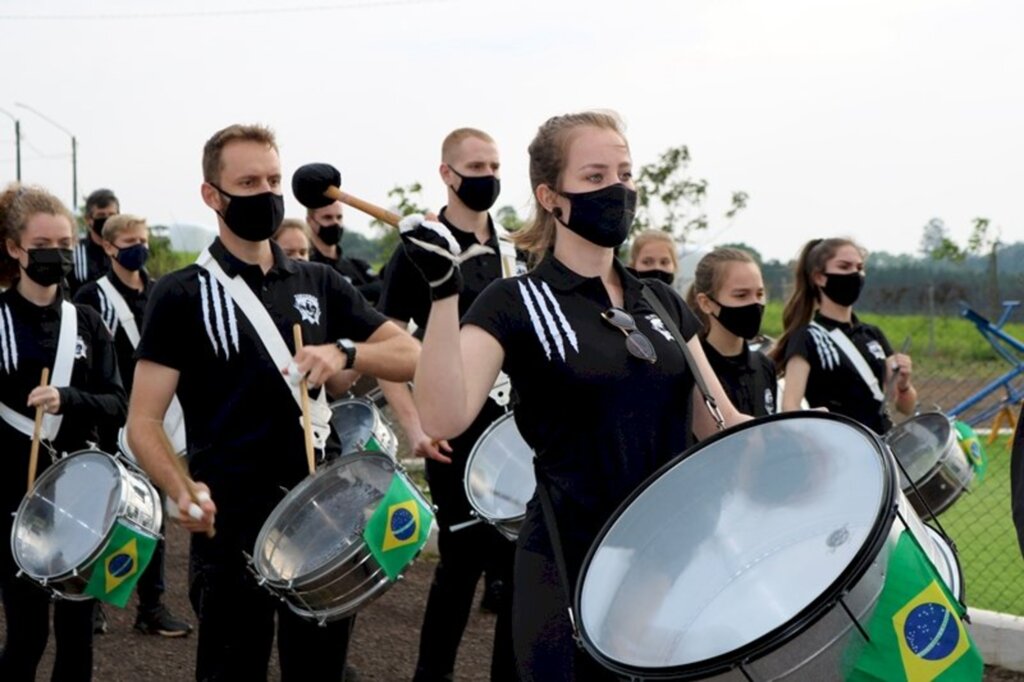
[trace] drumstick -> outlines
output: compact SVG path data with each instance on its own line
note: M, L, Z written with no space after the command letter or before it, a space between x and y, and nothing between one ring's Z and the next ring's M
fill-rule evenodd
M180 458L175 451L161 423L159 430L160 438L173 464L193 503L196 507L201 509L200 502L194 483ZM212 539L216 534L216 529L212 527L205 532L207 537Z
M329 198L337 200L365 213L393 227L397 227L401 218L398 214L349 194L336 187L332 186L324 190L324 195Z
M31 492L35 479L38 463L38 456L41 438L41 434L44 409L44 404L38 404L36 408L33 433L30 450L30 456L27 480L27 493ZM40 386L44 387L48 385L50 368L43 368L41 375Z
M313 444L311 417L308 390L308 384L304 375L300 382L300 390L304 436L305 446L308 466L310 475L315 474L315 458ZM293 331L295 350L296 354L302 349L303 345L301 329L301 325L297 323L293 326Z

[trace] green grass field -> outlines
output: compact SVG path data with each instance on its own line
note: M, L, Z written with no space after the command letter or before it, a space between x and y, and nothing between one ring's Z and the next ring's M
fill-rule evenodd
M987 447L989 465L983 480L938 518L941 524L956 544L965 578L967 604L974 607L1024 616L1024 565L1012 520L1010 502L1010 465L1009 438L1003 435L994 445Z

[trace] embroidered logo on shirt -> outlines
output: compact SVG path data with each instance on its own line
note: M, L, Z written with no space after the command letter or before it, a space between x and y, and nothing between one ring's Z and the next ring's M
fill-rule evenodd
M838 351L832 338L824 331L816 327L812 326L807 329L811 337L814 341L822 368L826 370L832 370L838 368L840 364L840 359Z
M770 388L766 388L764 391L764 403L767 414L771 415L775 413L774 394Z
M205 328L215 354L219 356L223 353L225 359L229 359L232 347L236 354L239 350L239 338L235 303L227 294L213 275L201 268L198 274L200 286L200 294L202 311Z
M14 328L9 307L5 305L0 308L0 362L5 370L8 374L12 373L18 369L18 352Z
M651 325L652 329L663 336L667 340L671 342L673 338L670 332L668 331L660 317L654 314L649 314L645 316Z
M879 360L884 361L886 356L884 350L879 342L874 340L867 343L867 348L871 354Z
M552 359L552 343L562 360L566 360L566 345L571 346L578 354L579 350L576 332L569 323L548 285L544 281L537 285L530 278L521 278L517 284L536 335L548 360Z
M110 333L112 337L115 336L119 322L115 308L102 289L97 288L97 292L99 297L100 311L102 321Z
M311 323L319 326L321 313L320 304L317 298L312 295L299 293L294 296L294 307L300 314L302 321Z
M74 359L82 359L86 358L87 350L85 342L82 336L78 335L76 339Z

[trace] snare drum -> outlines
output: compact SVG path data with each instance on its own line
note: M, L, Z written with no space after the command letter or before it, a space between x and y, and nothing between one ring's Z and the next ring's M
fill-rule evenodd
M939 514L950 507L967 489L975 473L958 441L955 428L948 417L938 412L930 412L913 417L890 429L883 437L906 473L900 472L901 487L919 514L928 516L932 513Z
M379 452L363 452L336 459L290 491L266 520L257 539L251 563L259 582L280 598L298 615L322 623L339 619L354 613L384 592L393 584L363 539L362 532L396 477L402 478L422 505L429 509L430 505L400 467L391 458ZM422 528L423 542L430 528Z
M835 414L788 413L757 419L724 432L682 454L649 479L623 503L601 531L585 559L576 588L574 603L582 646L603 666L628 679L803 680L844 679L852 653L864 646L863 636L889 575L888 559L911 530L905 519L920 523L898 489L893 462L879 439L865 427ZM935 574L921 561L914 577L931 582Z
M12 554L20 572L62 597L73 600L83 600L93 598L83 593L94 570L112 538L117 521L157 538L162 521L162 508L156 489L141 472L126 466L116 458L98 450L84 450L70 455L54 463L37 480L31 492L21 503L17 511L11 535Z
M380 411L373 402L364 398L344 398L329 405L332 413L331 427L338 435L341 442L341 450L344 455L364 451L377 451L385 453L393 459L397 456L398 441L394 432L384 420Z
M483 433L474 446L467 460L464 485L467 498L477 517L491 524L508 539L516 540L529 500L534 494L536 483L533 465L534 453L523 439L515 423L513 413L507 413L498 419Z

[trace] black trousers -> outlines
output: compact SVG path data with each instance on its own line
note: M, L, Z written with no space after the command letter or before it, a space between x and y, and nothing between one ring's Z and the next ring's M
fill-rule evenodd
M162 537L156 544L151 560L137 582L136 587L138 602L138 612L143 613L152 613L160 607L165 588L165 565L166 543ZM160 531L161 535L164 533L165 527L161 527Z
M415 682L452 681L458 649L470 614L477 584L485 570L511 590L514 544L489 525L482 523L452 532L448 527L471 519L470 508L463 486L466 461L480 434L505 411L489 400L478 418L465 433L450 442L453 449L451 465L427 459L426 472L433 502L437 507L439 560L429 594L421 632L419 654L414 678ZM499 610L494 634L491 667L491 680L516 680L511 635L511 599L505 598Z
M199 621L196 678L200 682L226 681L255 682L267 679L276 618L278 655L282 682L338 682L342 680L354 618L341 619L322 627L293 613L286 605L258 585L248 570L240 546L218 532L215 539L193 536L190 560L190 599Z
M23 578L16 577L17 568L6 539L10 537L10 521L0 530L5 541L0 544L0 586L6 622L7 635L0 661L0 680L7 682L33 682L49 636L51 596L47 591ZM55 682L77 682L91 680L93 655L92 644L93 632L92 617L94 600L84 601L59 600L53 604L53 626L56 643L56 657L52 677Z

